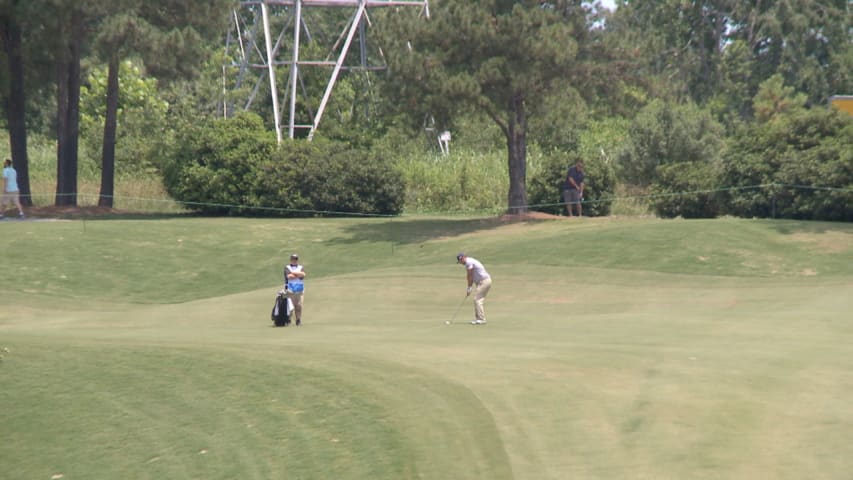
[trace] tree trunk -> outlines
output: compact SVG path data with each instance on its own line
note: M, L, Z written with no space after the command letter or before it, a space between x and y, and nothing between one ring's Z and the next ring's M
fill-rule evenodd
M79 126L79 106L81 81L80 76L80 34L74 26L80 22L71 20L72 32L68 37L69 41L68 50L58 62L58 75L57 82L58 86L57 157L57 188L55 204L59 206L77 206L77 178L78 156Z
M112 55L109 61L106 97L106 107L102 154L102 168L100 194L98 205L102 207L113 207L115 160L115 150L117 130L117 114L119 91L119 74L120 64L118 55Z
M10 143L11 157L18 175L18 182L21 203L26 206L32 206L32 198L29 182L27 144L27 132L25 118L25 104L24 61L22 51L22 33L20 27L12 16L1 18L4 49L7 57L9 73L9 96L4 99L4 108L6 112Z
M528 205L526 189L526 138L527 122L524 98L521 93L515 93L511 101L510 110L510 118L506 132L508 152L509 186L507 213L513 214L524 213L528 211Z
M63 195L63 185L65 185L64 175L65 175L64 169L65 165L64 153L67 148L67 128L66 124L68 120L68 96L67 92L68 86L67 77L68 73L67 62L58 58L57 63L57 156L56 179L56 193L55 204L58 206L64 204Z

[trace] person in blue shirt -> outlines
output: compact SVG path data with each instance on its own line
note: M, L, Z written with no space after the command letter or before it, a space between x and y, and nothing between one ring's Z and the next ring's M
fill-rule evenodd
M18 218L24 218L24 214L19 197L19 190L17 182L17 173L13 166L10 159L6 159L4 163L3 174L3 185L2 198L0 198L0 219L4 218L4 214L7 204L13 204L18 208Z
M290 257L290 263L284 266L284 270L285 294L292 303L296 319L295 324L300 327L303 308L304 286L304 280L306 273L303 265L299 264L299 258L298 254L294 253Z

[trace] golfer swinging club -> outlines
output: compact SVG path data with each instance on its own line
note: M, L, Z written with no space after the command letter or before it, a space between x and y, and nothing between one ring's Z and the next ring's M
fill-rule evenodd
M491 287L492 283L491 277L484 267L482 263L472 257L468 257L465 253L460 253L456 255L457 263L464 264L467 275L467 283L466 298L474 291L474 307L475 319L469 323L476 325L486 324L484 309L484 301Z

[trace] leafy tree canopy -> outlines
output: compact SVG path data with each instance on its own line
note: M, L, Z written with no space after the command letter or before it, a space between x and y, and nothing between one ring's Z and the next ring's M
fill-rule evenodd
M429 21L397 15L386 19L387 28L383 33L383 41L388 45L388 61L392 74L391 89L400 100L399 104L419 120L426 114L432 114L440 124L449 125L455 115L464 110L480 111L496 122L507 140L509 183L508 206L510 211L522 211L527 209L526 176L526 146L530 116L544 112L551 105L546 101L547 93L569 89L584 83L589 71L582 66L595 40L594 16L587 3L582 1L559 0L555 2L490 0L473 2L469 0L449 0L436 5Z

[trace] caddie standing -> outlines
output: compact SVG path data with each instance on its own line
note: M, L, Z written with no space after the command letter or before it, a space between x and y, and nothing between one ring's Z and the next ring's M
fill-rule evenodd
M478 325L486 324L484 309L484 302L492 284L491 278L481 262L472 257L468 257L464 252L457 254L457 263L463 264L466 270L467 282L466 296L469 296L473 291L474 295L474 307L475 319L470 322L471 324Z
M296 319L295 324L301 326L301 320L303 307L304 287L304 280L306 273L303 265L299 264L299 258L298 254L294 253L290 256L290 263L284 266L285 295L292 303Z

